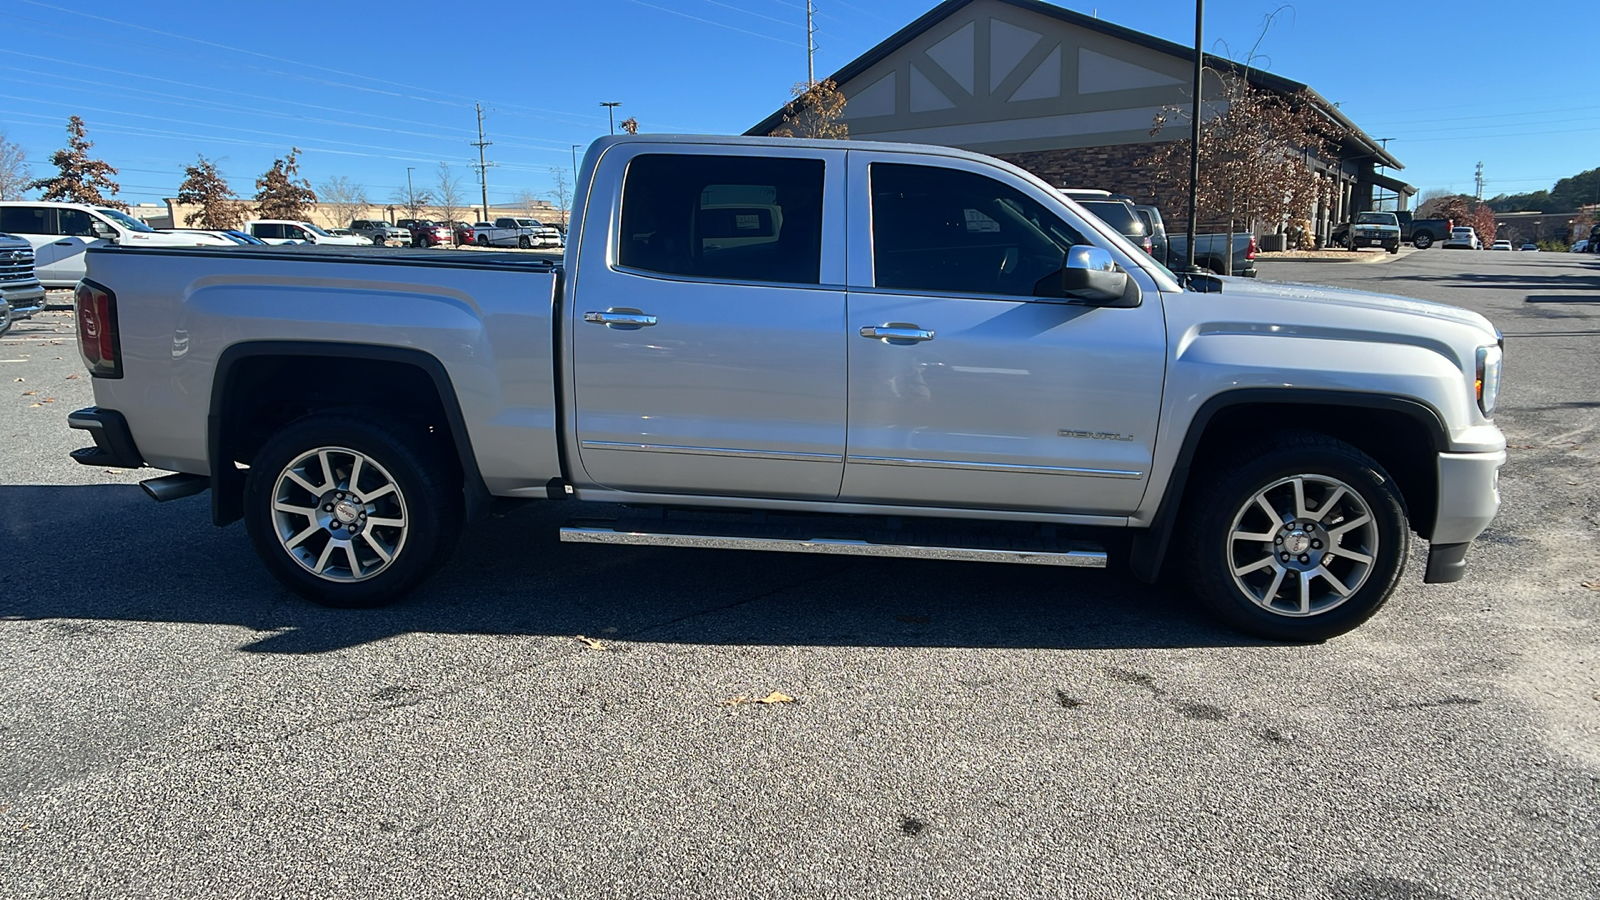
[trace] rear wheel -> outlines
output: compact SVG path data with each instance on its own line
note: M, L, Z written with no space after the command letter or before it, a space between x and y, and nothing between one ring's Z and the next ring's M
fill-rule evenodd
M487 247L491 244L489 238L485 235L478 235L475 242L482 247Z
M254 547L266 566L285 586L321 605L352 608L382 606L400 599L433 572L452 550L462 522L462 499L447 466L430 451L420 435L358 414L318 414L299 420L272 437L252 462L245 490L245 522Z
M1392 480L1374 460L1348 444L1314 433L1288 433L1266 441L1257 450L1209 474L1188 505L1194 511L1179 527L1187 530L1190 577L1198 596L1213 613L1244 633L1275 640L1320 641L1350 631L1375 614L1393 591L1408 555L1410 538L1402 503Z
M1420 250L1429 248L1433 242L1431 235L1424 233L1420 233L1413 236L1413 247Z
M526 236L520 236L518 239L517 246L521 249L531 249L531 244L530 239Z

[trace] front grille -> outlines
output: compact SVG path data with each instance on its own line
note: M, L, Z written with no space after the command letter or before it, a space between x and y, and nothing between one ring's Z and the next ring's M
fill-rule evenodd
M22 250L0 251L0 282L33 281L34 277L35 260L34 253L31 249Z

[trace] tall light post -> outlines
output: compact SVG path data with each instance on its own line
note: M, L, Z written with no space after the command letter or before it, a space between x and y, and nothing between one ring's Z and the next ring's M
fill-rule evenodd
M407 168L408 182L408 192L407 196L408 210L413 218L417 215L417 211L415 207L415 196L412 178L412 173L415 167L409 166Z
M615 135L614 109L620 105L620 102L601 102L600 105L608 109L608 117L610 121L610 134Z
M574 182L576 185L576 181L578 172L578 165L576 153L577 149L582 145L576 144L572 145L572 153L574 177Z

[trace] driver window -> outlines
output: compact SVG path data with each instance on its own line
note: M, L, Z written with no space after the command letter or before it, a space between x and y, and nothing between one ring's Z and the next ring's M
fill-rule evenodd
M1080 233L1027 195L992 178L959 170L925 166L873 163L871 172L874 283L879 288L1034 297L1061 297L1060 276L1065 250L1087 242Z
M81 210L65 209L59 209L59 234L68 236L95 237L92 218L88 213Z

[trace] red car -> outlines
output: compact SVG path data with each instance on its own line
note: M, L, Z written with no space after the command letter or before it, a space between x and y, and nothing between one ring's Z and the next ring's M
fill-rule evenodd
M475 231L472 223L462 222L458 222L453 223L454 243L458 246L470 244L474 243L474 237Z
M426 220L411 225L412 247L425 247L429 248L441 245L449 245L452 241L452 231L448 225Z

